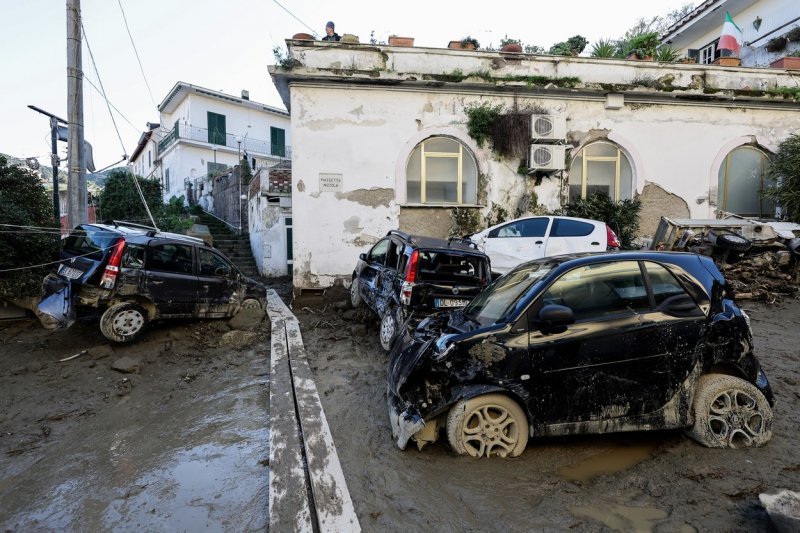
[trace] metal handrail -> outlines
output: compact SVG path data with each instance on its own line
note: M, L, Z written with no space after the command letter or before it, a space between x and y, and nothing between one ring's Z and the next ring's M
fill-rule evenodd
M202 128L190 125L176 125L158 144L159 152L162 152L179 139L192 140L235 149L284 159L291 159L291 146L273 144L263 140L247 137L243 138L241 143L237 142L237 136L229 133L224 136L211 132L206 128Z
M204 215L208 215L223 223L224 224L229 227L237 233L237 235L241 235L241 228L237 228L237 226L235 226L229 223L223 219L215 215L214 214L204 210L201 209Z

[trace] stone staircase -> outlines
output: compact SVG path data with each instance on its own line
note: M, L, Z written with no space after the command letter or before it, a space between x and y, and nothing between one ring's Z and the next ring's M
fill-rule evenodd
M239 269L243 274L249 277L258 279L260 277L255 260L252 255L249 234L237 235L233 232L223 223L214 217L204 213L198 217L198 223L207 226L213 238L213 246L226 255Z

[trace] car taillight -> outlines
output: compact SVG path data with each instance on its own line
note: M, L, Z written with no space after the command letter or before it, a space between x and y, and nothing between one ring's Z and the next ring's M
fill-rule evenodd
M419 250L414 250L410 257L409 262L404 281L401 287L400 298L401 304L410 306L413 289L415 282L417 273L419 257Z
M620 248L621 246L617 236L611 228L606 224L607 240L607 248Z
M125 244L125 240L120 238L114 246L112 253L100 282L100 287L107 289L112 289L114 285L119 272L119 268Z

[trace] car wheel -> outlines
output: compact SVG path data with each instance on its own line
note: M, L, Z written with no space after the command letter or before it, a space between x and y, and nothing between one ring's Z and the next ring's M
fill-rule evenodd
M717 448L731 448L758 447L765 444L771 439L773 413L765 397L755 386L737 377L720 374L708 374L701 377L698 382L693 403L695 424L688 432L691 438L708 447Z
M253 298L247 298L242 301L241 308L246 309L261 310L262 306L261 302L257 299Z
M354 277L351 284L350 293L350 301L353 308L357 308L362 305L363 301L359 293L359 285L358 278Z
M383 349L388 352L391 348L397 335L398 323L395 309L389 308L385 312L380 324L379 333L380 342Z
M450 446L457 454L465 454L475 457L515 457L520 455L525 448L528 438L528 422L524 412L517 402L502 394L488 394L457 402L450 410L447 421L447 435Z
M749 250L752 245L751 241L740 235L732 233L714 233L714 245L717 247L728 250L742 252Z
M100 328L103 335L109 340L121 343L132 341L139 336L147 321L147 315L143 308L134 303L121 303L108 308L103 314L100 320Z

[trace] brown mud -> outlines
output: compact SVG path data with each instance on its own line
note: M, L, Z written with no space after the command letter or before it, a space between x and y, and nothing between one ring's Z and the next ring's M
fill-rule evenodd
M772 531L772 525L758 498L758 493L800 488L800 332L800 301L788 299L773 307L747 301L743 304L752 317L756 350L777 397L773 439L765 448L742 450L719 450L704 448L678 431L666 431L539 439L531 441L518 459L475 459L453 455L443 438L420 452L413 443L403 452L392 441L386 402L387 355L380 349L377 320L364 310L348 310L332 297L326 305L295 304L308 357L361 525L365 531L601 530L642 531Z

